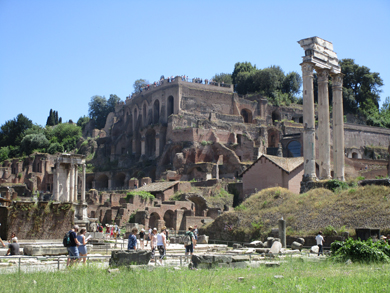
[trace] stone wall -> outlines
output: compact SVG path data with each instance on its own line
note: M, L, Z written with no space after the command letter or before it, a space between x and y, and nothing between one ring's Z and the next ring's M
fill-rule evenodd
M19 239L62 239L65 233L71 229L74 219L74 206L70 203L58 203L38 202L37 206L34 202L17 202L9 208L3 207L0 208L0 219L1 223L0 232L0 237L4 239L8 239L13 231Z

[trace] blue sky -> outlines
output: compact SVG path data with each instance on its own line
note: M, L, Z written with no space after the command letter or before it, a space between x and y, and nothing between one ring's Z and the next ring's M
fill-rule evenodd
M248 61L260 68L278 64L285 72L296 71L301 73L300 64L303 51L297 41L306 37L318 36L333 43L335 51L339 58L353 58L357 64L366 66L375 72L379 72L385 84L382 88L381 100L390 95L390 0L314 1L244 1L120 1L24 0L0 0L0 125L22 113L38 124L45 125L50 109L57 110L64 121L71 119L76 122L80 116L88 115L88 104L92 96L116 94L123 99L134 90L132 86L136 79L143 78L153 82L161 76L180 75L184 74L191 77L211 78L215 73L232 72L236 62Z

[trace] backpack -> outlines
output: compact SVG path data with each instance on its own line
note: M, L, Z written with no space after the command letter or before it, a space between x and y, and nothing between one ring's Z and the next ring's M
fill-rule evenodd
M69 231L64 235L63 242L64 247L69 247L71 243L70 236L70 231Z
M190 232L188 232L185 234L184 241L184 245L187 246L191 245L192 244L192 240L191 237Z

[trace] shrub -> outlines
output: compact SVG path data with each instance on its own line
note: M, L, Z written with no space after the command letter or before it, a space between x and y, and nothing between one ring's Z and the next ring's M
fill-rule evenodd
M365 180L365 177L361 176L359 176L355 179L358 181Z
M154 195L148 192L144 191L135 191L137 190L129 192L128 191L126 199L129 203L130 199L137 195L138 196L143 199L154 199L155 197Z
M348 188L348 184L346 182L335 179L331 179L333 180L329 180L325 185L326 188L334 192L339 189L346 189Z
M332 259L336 261L345 261L349 259L353 262L363 262L367 263L372 262L390 262L389 254L390 256L390 246L383 241L378 241L374 244L370 238L368 241L354 240L350 238L344 242L337 241L331 244Z
M334 232L336 231L334 227L330 225L329 225L323 230L323 234L326 236L331 236L335 234Z

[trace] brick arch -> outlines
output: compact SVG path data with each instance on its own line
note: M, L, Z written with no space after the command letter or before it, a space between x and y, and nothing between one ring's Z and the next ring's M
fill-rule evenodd
M164 213L164 217L163 218L165 222L165 226L168 228L173 228L177 225L175 225L176 219L175 214L172 210L168 210Z
M158 220L161 220L162 218L160 214L156 212L154 212L150 214L149 219L149 226L153 228L158 228Z
M166 106L167 104L167 119L170 115L174 114L174 98L171 94L167 99Z
M160 119L160 114L161 104L159 99L156 99L153 103L153 124L155 124L159 123Z
M252 111L246 108L245 108L241 110L241 113L240 113L243 118L245 124L246 123L252 123L253 121L253 116Z

